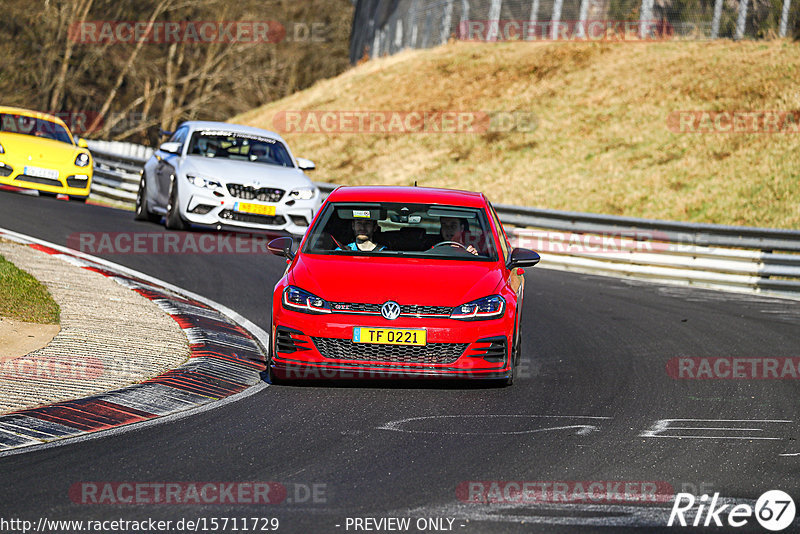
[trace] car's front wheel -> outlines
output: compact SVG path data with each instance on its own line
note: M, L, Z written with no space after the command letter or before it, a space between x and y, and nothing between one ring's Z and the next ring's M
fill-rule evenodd
M169 199L167 209L166 221L165 225L167 229L176 230L185 230L188 226L181 216L178 204L178 192L176 180L174 178L170 184L170 188Z
M514 380L517 366L519 365L521 358L521 327L517 327L514 334L510 356L510 370L508 378L502 381L504 386L512 386Z
M143 173L140 179L136 200L135 211L135 220L146 220L152 222L159 222L160 218L161 217L156 214L151 213L148 206L146 184L146 178Z
M273 360L273 356L275 349L276 342L274 336L275 331L270 327L270 334L271 338L266 361L266 369L267 381L272 385L277 384L279 380L274 371L272 366Z

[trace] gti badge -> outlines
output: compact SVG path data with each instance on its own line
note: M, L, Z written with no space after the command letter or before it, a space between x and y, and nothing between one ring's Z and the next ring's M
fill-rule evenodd
M393 320L400 316L400 308L399 304L393 301L388 301L382 305L381 310L381 315L388 320Z

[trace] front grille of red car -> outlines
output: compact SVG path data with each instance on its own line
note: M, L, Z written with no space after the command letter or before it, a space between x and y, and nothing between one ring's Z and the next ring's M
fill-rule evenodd
M351 339L311 337L320 354L325 358L334 359L366 361L376 361L401 363L449 364L455 362L466 350L468 344L452 343L431 343L425 346L394 345L355 343Z
M400 317L449 317L453 307L435 306L410 305L401 305ZM370 314L379 315L382 304L360 303L331 302L331 309L333 313L358 314Z

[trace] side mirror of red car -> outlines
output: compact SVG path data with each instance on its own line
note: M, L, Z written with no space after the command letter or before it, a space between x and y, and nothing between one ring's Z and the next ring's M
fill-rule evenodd
M520 248L515 248L512 252L508 262L507 267L510 269L517 267L531 267L537 264L540 260L539 254L531 250Z
M291 237L281 237L273 240L268 243L268 249L271 253L279 256L283 256L291 260L296 255L292 252L293 240Z

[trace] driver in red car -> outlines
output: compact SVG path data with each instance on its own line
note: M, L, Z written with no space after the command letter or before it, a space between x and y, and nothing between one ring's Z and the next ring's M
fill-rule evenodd
M469 224L466 219L454 217L440 217L441 228L440 232L443 241L447 241L457 243L463 245L467 251L475 255L479 254L476 248L471 244L467 243L469 231Z

